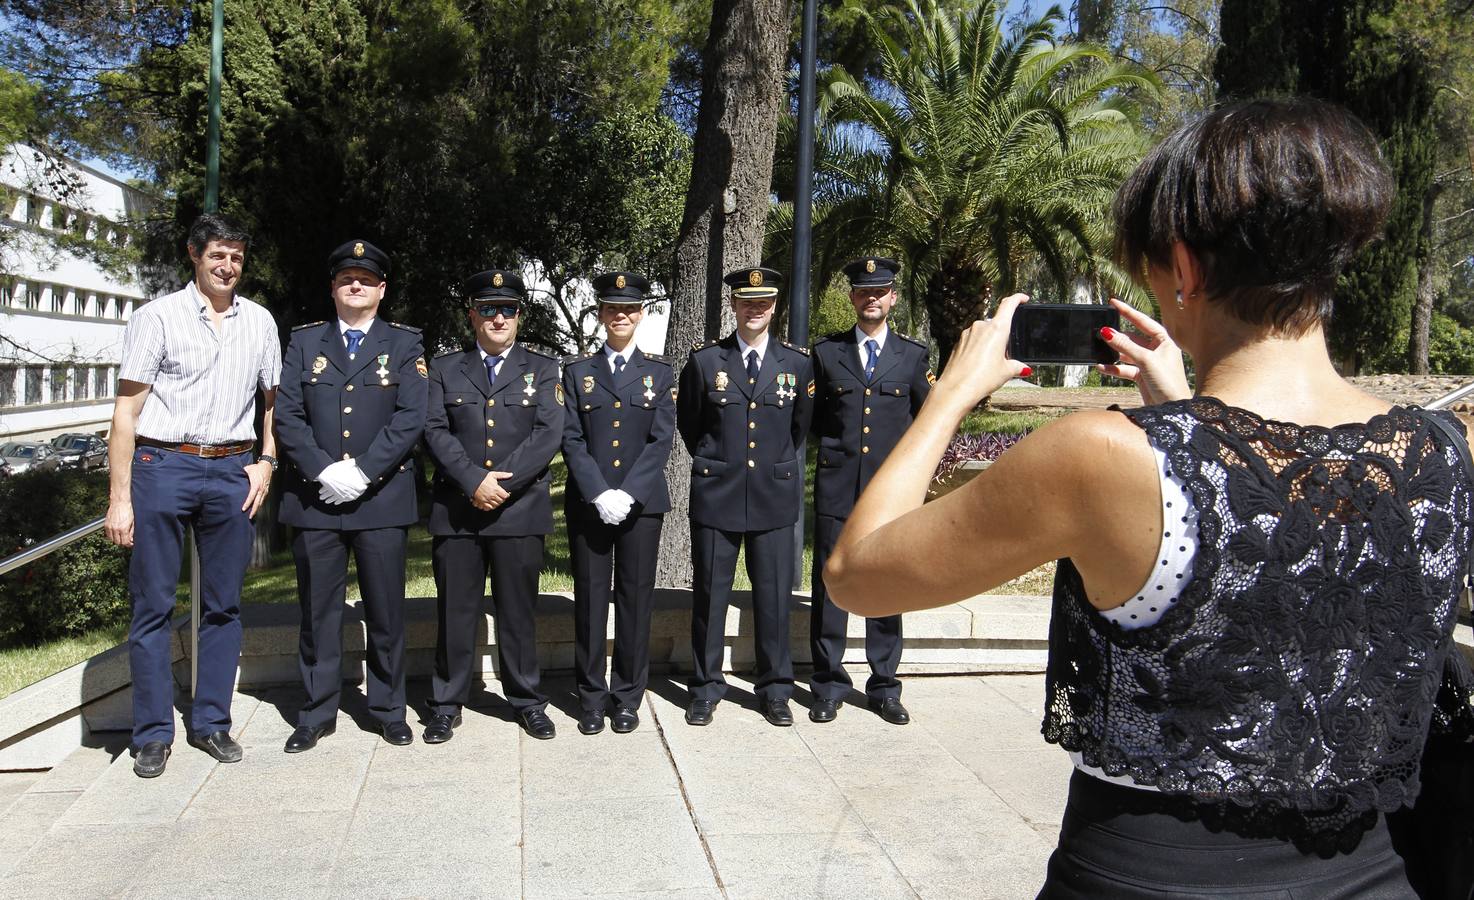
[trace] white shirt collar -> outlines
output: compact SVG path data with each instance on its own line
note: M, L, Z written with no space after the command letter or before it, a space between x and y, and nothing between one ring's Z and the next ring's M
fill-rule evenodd
M186 290L193 301L199 314L203 317L207 316L210 305L208 298L199 290L195 280L191 280L186 286ZM240 305L240 297L233 293L230 308L224 315L228 317L233 316L238 312Z
M612 373L614 370L614 357L617 355L623 356L625 363L628 364L631 360L635 348L633 343L622 350L617 351L606 342L603 346L603 351Z
M370 330L376 319L372 318L357 329L366 336ZM352 327L340 318L337 321L340 335L346 335L346 332Z
M500 360L497 364L498 368L505 361L512 348L516 346L515 342L510 345L501 353ZM479 354L483 361L491 356L478 342L476 346Z
M760 367L765 358L765 352L770 343L770 335L765 332L762 343L756 346L749 345L744 341L739 332L734 332L742 359L745 364L749 350L755 350L758 355L758 363Z
M858 325L854 329L859 347L864 353L865 349L865 342L868 340L876 340L878 351L883 351L889 331L887 323L882 323L881 327L874 336L867 335Z

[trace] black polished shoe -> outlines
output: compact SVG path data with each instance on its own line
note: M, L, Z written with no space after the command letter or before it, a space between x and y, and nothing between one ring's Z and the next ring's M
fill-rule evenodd
M814 701L809 710L808 716L811 721L817 723L825 723L834 721L837 717L839 701L820 698Z
M133 768L136 775L142 778L153 778L162 774L165 768L167 760L171 753L170 746L161 741L148 741L136 753Z
M462 715L437 714L432 716L423 733L423 741L428 744L436 744L445 742L451 739L454 729L462 724Z
M335 722L320 726L299 725L285 743L284 752L289 753L298 753L314 748L322 737L329 736L335 732Z
M237 763L243 758L243 748L231 738L227 731L222 730L202 737L191 736L188 741L190 745L204 751L221 763Z
M611 718L612 730L616 733L622 734L634 731L639 726L639 719L637 709L629 707L617 707Z
M685 720L687 724L695 726L705 726L710 724L712 720L716 701L706 700L691 700L685 715Z
M895 725L904 725L909 723L910 719L909 713L898 698L886 698L879 701L871 699L868 704L871 710L875 712L886 722Z
M413 733L405 721L395 721L382 723L380 728L383 739L389 744L397 746L405 746L413 743Z
M790 726L794 723L788 700L770 700L762 702L761 706L764 717L772 725L782 727Z
M582 734L591 735L602 732L604 728L604 716L601 710L583 710L578 721L578 729Z
M542 709L531 709L518 713L518 721L529 736L540 740L548 740L555 737L556 731L554 723ZM602 720L599 727L602 728Z

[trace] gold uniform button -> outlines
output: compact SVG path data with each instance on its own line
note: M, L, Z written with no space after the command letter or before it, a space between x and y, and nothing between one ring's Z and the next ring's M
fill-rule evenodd
M621 424L619 420L614 420L612 424L612 427L617 428L619 428Z
M619 401L615 401L613 405L615 409L616 408L621 408L623 404Z
M310 380L311 383L317 383L318 379L315 377ZM351 385L349 389L351 390Z
M616 469L617 468L621 466L621 461L617 459L613 461L613 465Z
M869 426L864 426L862 430L864 434L866 434L870 433L870 429L871 430Z
M456 404L460 404L463 402L463 398L456 398L456 401L455 399Z
M612 447L616 448L620 446L620 444L619 440L615 439L616 440L612 440Z
M351 455L348 453L344 453L342 459L347 460L351 459Z
M345 389L346 391L351 392L355 389L355 386L351 384L348 384ZM313 379L315 381L317 380Z
M872 393L872 389L870 388L866 388L864 392L865 396L870 396Z
M352 410L352 406L348 406L343 408L343 414L351 414Z
M705 475L709 474L709 468L703 468L702 474Z
M899 396L901 392L900 392L898 388L894 390L894 395Z
M756 447L756 443L750 440L749 444L749 448L751 449Z
M488 459L483 463L486 468L491 468L493 464L492 460Z
M749 428L751 429L755 429L756 427L756 423L750 421L749 424Z
M863 411L865 415L869 415L871 412L871 408L867 406L868 407L865 407Z
M493 399L488 399L487 404L488 407L494 407L495 405L495 400Z
M587 411L591 409L591 405L589 404L585 404L583 408L586 412Z
M494 427L494 420L489 418L486 422L487 426L490 428Z
M755 468L755 461L750 459L746 462L749 468Z
M381 386L388 386L389 384L388 379L384 379L380 382Z
M345 430L342 432L342 436L346 438L351 436L351 432L349 430Z
M486 442L486 446L490 447L494 446L494 440L490 439L489 438Z
M862 446L862 453L864 453L868 454L869 450L869 446Z
M756 402L751 402L750 405L750 409L755 409L758 407L757 406Z

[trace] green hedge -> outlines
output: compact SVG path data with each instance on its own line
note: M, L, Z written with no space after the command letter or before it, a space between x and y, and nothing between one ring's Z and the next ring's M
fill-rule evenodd
M130 604L127 583L127 552L111 544L99 532L0 578L0 647L30 645L128 621ZM104 515L107 506L108 476L100 472L57 471L25 473L0 480L0 558Z

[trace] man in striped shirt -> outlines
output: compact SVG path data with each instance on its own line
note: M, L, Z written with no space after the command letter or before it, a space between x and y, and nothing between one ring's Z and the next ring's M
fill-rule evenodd
M243 750L230 736L230 708L241 645L239 598L254 535L252 519L265 498L275 466L272 409L282 366L277 326L266 309L236 294L250 235L220 215L205 214L193 223L187 245L196 276L184 289L140 306L126 327L110 446L110 499L105 528L109 541L133 549L129 573L132 614L129 641L132 678L134 771L142 778L162 774L174 736L170 622L181 563L185 523L193 525L202 562L198 678L188 726L188 741L222 762L238 762ZM255 405L258 390L265 398L261 456L253 458Z

